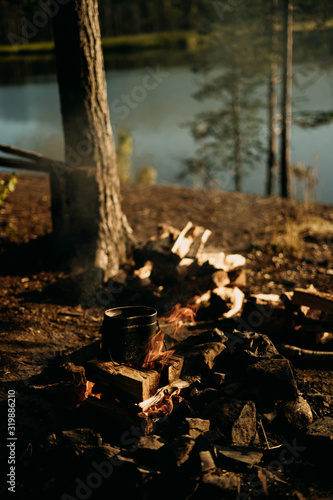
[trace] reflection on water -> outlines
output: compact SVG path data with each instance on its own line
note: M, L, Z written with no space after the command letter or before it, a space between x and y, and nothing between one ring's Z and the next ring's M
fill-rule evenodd
M129 67L131 59L125 63L123 55L120 64L115 57L106 60L108 96L111 112L111 120L115 133L126 126L131 132L134 144L133 161L134 173L145 165L152 165L158 170L158 183L179 183L190 185L191 179L178 180L183 158L193 156L196 145L184 123L192 120L197 113L205 109L213 109L216 104L213 100L199 103L191 97L198 87L197 82L202 78L191 71L192 63L185 54L178 54L177 60L170 60L156 53L141 60L136 58L134 67ZM52 56L42 58L10 58L0 61L1 74L0 97L0 128L1 142L38 151L59 160L63 160L63 144L59 98ZM304 130L294 126L292 133L292 154L294 163L301 161L312 166L314 155L318 154L319 176L317 199L324 202L332 203L331 143L333 135L333 123L314 129ZM305 64L298 64L295 72L297 76L293 90L294 110L324 110L333 109L333 92L331 75L328 69L312 62L310 67ZM265 179L265 157L244 180L244 191L263 195ZM230 175L221 177L221 188L228 190L234 189ZM266 121L266 111L262 109L257 111ZM257 92L266 94L266 88L258 87ZM266 134L264 127L261 133Z

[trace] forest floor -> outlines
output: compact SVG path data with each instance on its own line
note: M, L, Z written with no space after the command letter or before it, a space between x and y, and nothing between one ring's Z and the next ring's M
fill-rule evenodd
M199 190L169 186L149 186L128 184L121 187L123 207L137 241L144 241L156 234L157 225L164 222L181 230L189 220L213 231L205 247L229 253L239 253L246 257L247 284L244 293L281 293L299 287L306 288L311 284L320 291L332 292L333 244L333 205L292 201L212 190ZM69 272L57 265L53 251L49 246L49 235L52 227L50 207L51 203L48 176L20 175L15 191L9 194L0 210L0 352L1 356L0 377L4 384L0 396L5 397L5 392L12 382L25 381L32 375L39 372L58 352L70 352L99 338L99 330L103 320L103 312L111 305L101 300L92 301L94 307L86 307L75 294ZM297 382L323 394L333 395L333 384L331 371L296 368ZM326 493L317 485L317 493L310 498L325 498Z

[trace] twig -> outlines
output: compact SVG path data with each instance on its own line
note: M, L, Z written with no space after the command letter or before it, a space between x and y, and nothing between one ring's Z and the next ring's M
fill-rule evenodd
M262 420L260 420L260 423L262 431L263 432L267 447L269 449L271 448L267 438L267 436L262 423Z

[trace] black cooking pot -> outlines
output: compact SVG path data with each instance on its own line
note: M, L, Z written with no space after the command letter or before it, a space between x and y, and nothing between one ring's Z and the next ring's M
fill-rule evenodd
M127 306L105 310L103 323L101 328L102 338L102 345L103 355L105 359L112 360L121 363L142 363L146 355L145 346L150 338L157 333L158 329L157 312L154 308L142 306Z

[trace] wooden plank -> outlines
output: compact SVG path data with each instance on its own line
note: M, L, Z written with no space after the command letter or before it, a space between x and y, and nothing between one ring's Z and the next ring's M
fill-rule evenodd
M331 314L333 313L333 296L330 294L322 293L312 288L310 290L298 288L294 290L293 296L291 302L294 304L307 306L313 309L317 309Z
M158 388L160 376L158 372L153 370L139 369L134 368L127 365L122 365L115 362L103 362L95 359L86 363L86 376L88 380L106 385L110 385L133 398L137 401L142 401L152 396Z

